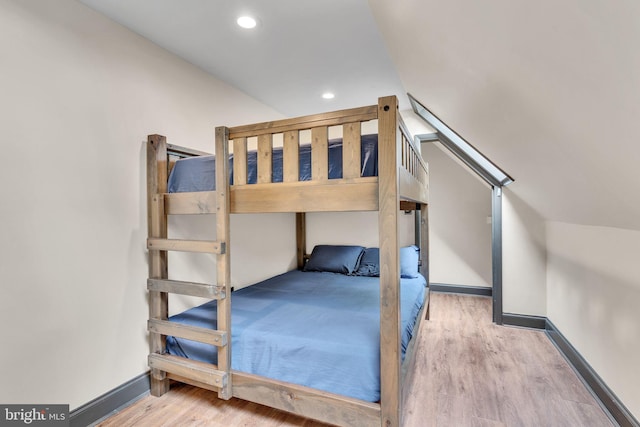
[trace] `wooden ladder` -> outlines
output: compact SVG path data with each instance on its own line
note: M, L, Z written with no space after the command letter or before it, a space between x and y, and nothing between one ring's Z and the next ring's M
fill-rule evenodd
M148 233L147 246L149 253L149 278L147 282L149 293L149 312L148 329L150 336L150 352L148 363L151 370L151 395L159 396L169 391L169 380L173 379L218 391L219 398L228 399L232 398L231 377L231 324L229 230L229 184L228 161L228 131L224 128L216 128L216 191L197 193L167 193L168 163L166 138L159 135L149 135L147 144L148 202ZM179 324L168 320L168 293L202 297L217 300L217 330ZM198 283L168 279L168 251L216 254L216 284ZM174 214L201 214L216 213L216 241L168 239L167 216ZM214 365L166 354L166 337L169 335L217 346L218 364Z

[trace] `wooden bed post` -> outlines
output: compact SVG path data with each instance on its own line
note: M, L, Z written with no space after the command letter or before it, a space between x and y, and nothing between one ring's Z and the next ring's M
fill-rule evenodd
M302 269L305 263L306 247L306 214L303 212L296 212L296 241L297 251L296 249L297 257L297 268Z
M429 284L429 261L430 257L429 236L429 217L428 212L429 204L420 204L420 271L427 281L427 287ZM429 304L426 309L425 319L429 319L430 315Z
M148 237L153 238L167 238L167 225L162 195L167 192L168 170L166 137L159 135L149 135L147 143L147 209ZM149 291L149 319L165 320L168 318L168 292ZM168 279L167 251L149 251L149 277L153 279ZM164 372L157 369L151 369L151 395L156 396L161 396L169 390L169 380ZM162 354L166 352L166 337L158 333L150 332L150 352Z
M398 165L401 164L399 149L400 136L398 128L398 106L396 96L379 98L378 107L378 134L379 204L380 290L380 330L381 340L380 344L381 380L381 423L382 427L401 426L401 356L400 349L401 341L400 324L400 270L398 237L399 195L399 180Z
M428 275L429 271L429 227L428 204L419 204L420 210L420 249L421 247L420 255L420 271L422 275L426 278L428 285L429 279Z
M230 199L229 166L229 129L225 127L216 127L215 133L216 185L216 239L225 247L216 257L217 285L224 287L226 297L217 301L217 330L226 332L228 339L227 345L218 347L218 370L225 372L228 378L226 384L220 388L218 394L220 398L228 400L232 397L231 364L231 295L230 272Z

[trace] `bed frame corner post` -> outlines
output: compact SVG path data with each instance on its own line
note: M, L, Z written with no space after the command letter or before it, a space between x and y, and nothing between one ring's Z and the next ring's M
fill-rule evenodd
M301 270L303 269L305 263L306 249L306 216L305 212L296 212L296 244L297 268Z
M166 137L159 135L149 135L147 141L147 209L148 237L167 238L167 225L164 204L163 194L167 192L168 170L168 163ZM168 319L168 296L167 292L149 291L149 318L164 320ZM168 259L166 251L149 250L149 278L166 279L168 275ZM168 392L170 384L165 372L155 369L151 369L151 395L160 396ZM158 333L150 332L150 353L164 354L166 350L166 337Z
M147 222L149 235L151 235L152 229L152 200L155 195L167 192L168 170L168 162L166 137L160 135L154 134L147 137L147 160L146 164L147 172Z
M378 98L378 117L379 219L380 273L380 330L381 426L385 427L400 426L402 421L401 373L400 292L400 271L398 234L399 178L398 168L401 163L400 145L401 141L398 117L398 102L395 96Z
M430 319L430 298L429 294L430 290L429 285L429 261L430 257L429 236L429 211L428 213L429 205L427 204L421 204L420 207L420 272L425 278L427 282L427 294L425 298L426 308L425 319Z
M218 348L218 370L225 372L227 379L225 383L218 391L218 397L227 400L232 397L231 352L231 276L230 271L231 267L230 258L230 191L229 168L229 127L215 127L215 136L216 186L216 238L225 248L216 258L216 285L224 287L226 297L217 301L217 329L225 332L229 338L226 345Z

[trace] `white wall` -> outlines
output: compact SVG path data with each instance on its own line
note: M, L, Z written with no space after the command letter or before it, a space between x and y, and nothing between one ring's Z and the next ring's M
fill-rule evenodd
M438 283L484 287L492 287L491 240L491 223L487 221L491 216L491 189L470 171L453 160L440 148L432 143L423 143L422 148L423 159L429 163L430 187L429 223L430 227L430 282Z
M519 182L515 182L503 190L502 197L503 272L503 312L510 313L541 316L546 316L547 289L546 284L546 269L545 224L543 219L514 192L517 188Z
M640 413L640 371L637 366L640 346L640 231L552 222L547 222L548 263L547 276L548 285L547 296L548 317L596 371L627 407L637 418Z
M0 0L0 110L3 159L0 178L3 185L0 215L4 229L0 249L0 322L5 347L0 358L0 403L68 403L73 409L146 371L147 337L145 329L148 310L146 291L147 266L145 244L146 233L144 143L149 132L168 135L170 142L212 151L215 126L240 124L281 118L276 112L137 36L73 0L45 1ZM232 244L246 247L257 260L246 269L234 268L237 273L246 271L247 277L233 277L240 283L272 261L274 252L282 255L274 269L289 264L295 255L293 216L275 216L260 221L264 234L258 236L250 227L258 220L250 216L232 219ZM289 218L292 224L281 241L273 239ZM291 241L290 254L282 250L285 241ZM244 257L240 254L233 259L234 267Z
M314 246L320 244L360 245L367 247L379 247L378 212L322 212L320 213L310 213L306 215L307 237L307 253L311 253ZM400 216L398 231L400 246L414 245L415 241L414 226L414 212L410 214Z

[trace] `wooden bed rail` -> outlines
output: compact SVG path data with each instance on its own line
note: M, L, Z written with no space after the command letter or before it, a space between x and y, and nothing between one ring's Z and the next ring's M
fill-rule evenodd
M318 114L255 124L240 126L229 128L229 139L234 139L240 137L247 137L268 134L282 133L288 131L340 125L351 122L361 122L377 119L377 105L371 105L369 106Z
M364 107L302 117L228 128L228 142L233 154L233 183L231 191L231 212L258 212L374 211L378 210L378 177L362 177L361 162L363 123L378 119L380 115L380 104ZM421 203L428 203L428 169L396 110L398 121L394 130L388 130L397 142L400 154L398 161L401 199ZM342 136L342 178L329 180L329 128L338 126ZM300 181L299 157L302 144L310 141L311 159L311 180ZM283 171L281 183L273 186L273 147L282 144ZM248 185L248 142L256 143L257 161L256 184ZM390 154L379 151L377 160ZM310 140L301 141L310 134ZM380 99L395 99L395 96ZM382 137L378 129L378 139Z
M233 162L234 186L247 185L248 138L257 140L257 184L272 184L272 158L275 139L282 140L283 166L283 183L299 182L299 157L301 142L301 132L310 131L311 147L311 181L326 183L329 179L329 127L340 126L343 137L342 146L342 180L359 180L361 176L361 123L377 119L377 105L360 108L279 121L229 128L229 139L233 149Z
M412 139L400 115L398 115L399 126L401 142L401 154L400 191L401 197L406 200L409 200L421 203L428 203L428 186L429 182L428 175L428 166L422 157L421 152Z
M166 144L166 150L168 156L174 156L182 158L211 155L211 153L206 152L177 145L171 144Z

